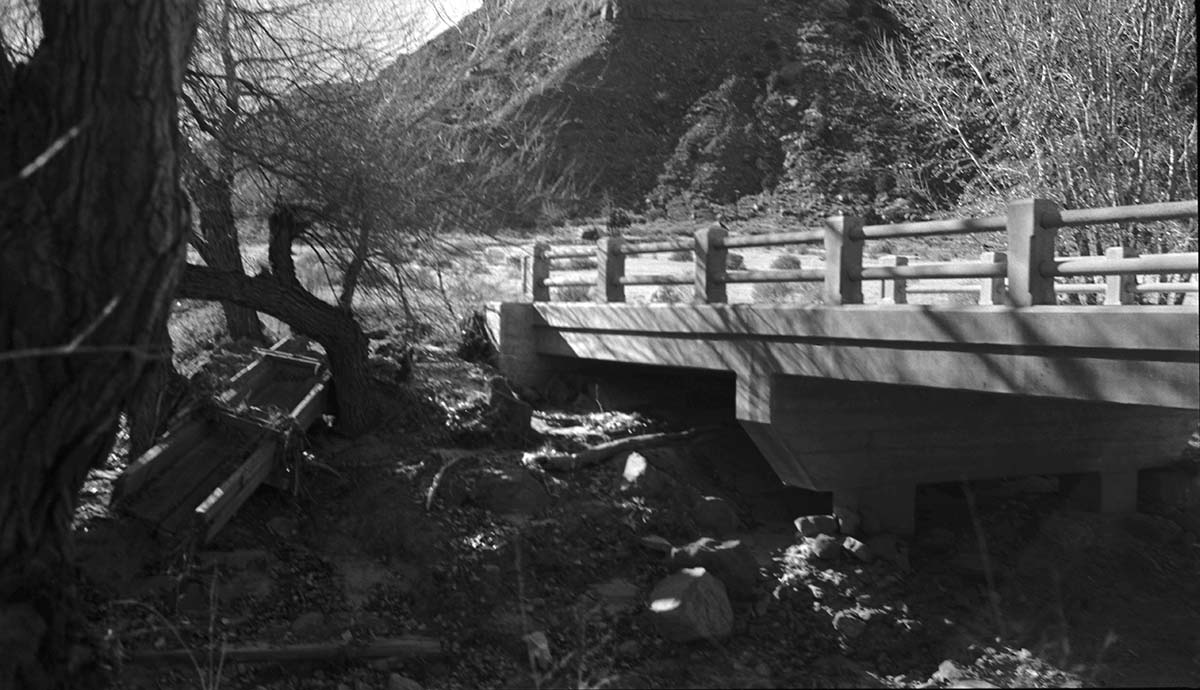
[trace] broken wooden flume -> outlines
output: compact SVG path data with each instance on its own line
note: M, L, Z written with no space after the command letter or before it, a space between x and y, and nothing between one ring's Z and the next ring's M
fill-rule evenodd
M289 432L306 430L325 411L330 375L322 357L309 352L303 338L282 339L232 378L213 410L194 415L168 432L157 444L130 464L114 483L113 502L121 511L151 524L158 535L177 538L194 535L202 541L212 540L255 490L279 467Z

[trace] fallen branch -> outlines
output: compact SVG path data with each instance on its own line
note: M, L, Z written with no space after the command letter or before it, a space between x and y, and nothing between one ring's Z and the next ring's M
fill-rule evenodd
M460 452L453 455L445 462L434 476L426 493L426 510L431 512L437 490L447 472L456 464L464 458L473 457L473 453L464 453ZM445 454L435 451L435 455L443 456Z
M226 663L290 663L320 661L339 661L359 659L398 658L413 658L435 656L442 653L443 649L440 639L417 636L407 636L400 638L377 639L361 645L354 643L328 643L300 644L274 647L258 646L236 647L224 647L223 654ZM173 649L169 650L140 650L132 652L128 658L129 663L150 665L163 664L192 663L194 651L189 649Z
M667 446L719 431L722 427L710 426L689 429L684 431L647 434L608 441L575 453L550 455L538 454L527 455L522 461L528 466L539 466L547 470L559 472L568 472L597 464L625 451Z

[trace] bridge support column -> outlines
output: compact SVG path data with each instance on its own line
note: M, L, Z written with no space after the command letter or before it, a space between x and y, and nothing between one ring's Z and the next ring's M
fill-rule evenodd
M833 490L833 509L835 513L848 510L857 513L861 521L861 528L864 533L870 535L888 533L904 536L911 536L915 529L915 504L916 484L895 484L894 485L861 487Z
M518 386L537 390L543 388L554 374L561 370L544 357L537 354L534 323L538 314L529 304L521 303L488 304L485 312L488 331L498 352L498 366L507 379Z

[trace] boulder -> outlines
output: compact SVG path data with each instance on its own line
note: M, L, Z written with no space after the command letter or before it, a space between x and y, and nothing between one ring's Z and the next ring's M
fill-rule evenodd
M740 520L732 504L724 498L713 496L702 496L694 504L692 514L697 527L702 530L711 532L719 536L727 536L737 531L740 525Z
M754 599L759 578L758 564L751 550L740 540L719 541L709 538L702 538L681 547L672 548L668 556L668 563L674 568L703 568L716 577L723 583L731 597L740 600Z
M808 515L797 518L794 522L796 528L803 537L816 537L823 534L828 535L835 535L839 533L839 522L837 517L833 515Z
M814 537L804 539L812 555L821 560L835 560L841 555L842 549L842 543L838 537L828 534L820 534Z
M621 473L617 481L617 489L622 492L646 498L664 499L670 497L675 488L676 482L668 475L652 465L643 454L636 452L631 452L619 457L617 463Z
M853 537L844 537L842 544L842 549L848 552L860 561L864 562L871 562L873 559L873 555L868 547L864 543Z
M733 616L732 609L723 584L703 568L685 568L658 583L651 593L649 607L651 619L659 634L672 641L685 642L703 639L713 640L726 637L732 633Z

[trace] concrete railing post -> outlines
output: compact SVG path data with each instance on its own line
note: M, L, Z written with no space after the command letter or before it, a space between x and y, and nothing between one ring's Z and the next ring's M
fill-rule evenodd
M1112 275L1106 276L1106 288L1104 304L1109 305L1136 304L1136 289L1137 280L1136 275L1128 274L1126 275ZM1105 257L1109 259L1136 258L1137 252L1122 246L1108 248L1105 253Z
M1004 277L981 278L979 298L979 305L1006 305L1006 281ZM1005 252L985 252L980 255L980 261L984 263L1003 264L1008 260Z
M1053 227L1046 227L1046 221L1058 215L1059 209L1054 202L1043 199L1024 199L1010 202L1006 208L1008 241L1007 256L1008 299L1011 306L1023 307L1037 305L1051 305L1056 303L1053 278L1042 275L1040 268L1041 264L1054 259L1056 231Z
M881 281L881 304L907 304L907 278L895 278ZM904 256L884 256L879 258L882 266L907 266L909 257Z
M594 297L595 301L604 303L613 302L625 302L625 287L620 281L625 274L625 255L621 250L625 241L619 237L606 237L598 240L596 257L597 265L597 283Z
M539 242L534 244L530 277L530 291L533 302L550 302L549 286L544 282L549 278L550 268L550 260L548 256L550 245L544 242Z
M695 233L694 256L694 303L727 303L726 285L724 280L727 267L728 252L724 245L726 230L717 223Z
M862 232L863 223L860 217L843 215L827 218L825 224L825 268L824 295L826 304L862 304L862 288L861 275L864 243Z

